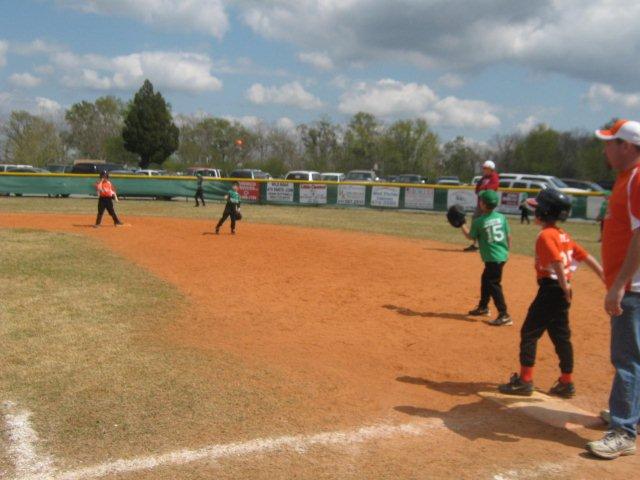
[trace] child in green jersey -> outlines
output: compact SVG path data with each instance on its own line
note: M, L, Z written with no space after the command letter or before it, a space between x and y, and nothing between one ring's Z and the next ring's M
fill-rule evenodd
M231 235L235 234L236 220L240 218L239 213L240 206L239 183L237 182L233 182L232 187L225 197L227 203L226 204L224 212L215 229L215 233L219 235L219 230L228 217L231 219Z
M498 317L488 323L493 326L504 326L514 324L510 316L509 316L501 284L503 269L505 264L508 259L511 240L510 229L506 217L500 213L494 211L499 203L498 193L493 190L484 190L479 195L479 206L483 214L473 221L470 230L466 225L462 225L462 232L469 240L478 241L481 258L485 264L485 268L481 278L481 295L478 307L468 313L473 316L484 316L489 315L488 305L491 298L492 298L498 311Z

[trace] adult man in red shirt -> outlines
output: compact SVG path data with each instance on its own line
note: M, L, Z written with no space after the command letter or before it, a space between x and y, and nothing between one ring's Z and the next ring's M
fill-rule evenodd
M477 184L475 190L477 196L484 190L492 190L497 191L499 187L499 175L496 171L496 167L494 162L490 160L484 162L482 167L483 171L483 175ZM473 216L474 220L483 214L478 204ZM478 248L475 241L475 242L463 250L467 251L476 251Z
M609 400L611 420L609 430L601 440L588 443L587 450L598 457L612 459L624 455L633 455L636 450L637 425L640 420L640 122L619 120L609 129L596 131L596 136L605 142L604 152L612 169L618 173L605 217L602 241L602 257L605 280L608 291L605 298L605 310L611 317L611 361L616 370Z

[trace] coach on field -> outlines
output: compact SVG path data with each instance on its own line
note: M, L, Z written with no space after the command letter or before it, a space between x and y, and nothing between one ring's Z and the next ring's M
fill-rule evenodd
M499 175L496 171L496 167L494 162L490 160L483 162L482 168L483 170L483 175L477 184L475 189L476 195L479 195L482 191L489 190L497 191L499 187ZM483 213L478 203L472 219L480 217ZM477 248L475 240L474 243L464 249L466 251L475 251L479 249Z
M637 425L640 420L640 122L619 120L609 130L596 130L596 136L604 141L604 152L612 169L618 173L605 217L602 241L602 262L608 291L605 298L605 310L611 317L611 359L615 372L609 403L611 418L609 430L602 439L587 444L587 450L601 458L612 459L624 455L633 455L636 450Z

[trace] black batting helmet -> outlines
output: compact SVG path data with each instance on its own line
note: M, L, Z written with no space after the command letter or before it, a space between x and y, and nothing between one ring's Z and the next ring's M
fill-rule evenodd
M108 178L109 176L109 174L107 170L102 170L100 173L100 178Z
M535 216L543 221L565 221L569 216L572 206L571 199L565 194L555 189L545 189L540 191L536 198L527 200L528 204L535 208Z

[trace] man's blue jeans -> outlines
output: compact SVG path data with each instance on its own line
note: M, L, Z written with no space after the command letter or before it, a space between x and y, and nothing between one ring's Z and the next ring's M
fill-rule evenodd
M634 439L637 434L637 426L640 421L640 293L628 293L623 297L622 305L623 312L620 316L611 318L611 361L616 370L609 401L612 429L622 429Z

